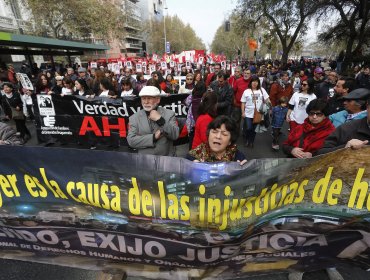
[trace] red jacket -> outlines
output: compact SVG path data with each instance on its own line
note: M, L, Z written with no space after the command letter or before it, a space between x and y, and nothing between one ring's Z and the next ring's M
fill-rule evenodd
M204 115L200 115L197 120L195 126L194 139L193 137L192 149L196 148L196 147L202 143L207 143L207 135L206 135L208 124L214 119L208 114L202 114Z
M234 101L233 105L236 107L241 107L241 98L245 90L248 88L251 78L247 80L246 81L243 77L238 79L235 81L233 89L234 91Z
M290 132L287 140L283 143L283 147L284 151L291 151L293 147L298 147L303 148L303 152L309 152L314 153L318 151L323 145L325 140L335 129L329 118L325 118L322 122L315 126L310 123L308 118L306 118L303 124L297 126ZM301 137L303 137L303 141L301 141Z
M269 97L271 103L274 107L278 105L278 102L280 98L284 96L288 98L288 100L292 97L293 93L293 88L291 84L287 84L284 89L278 82L275 82L271 85Z
M217 78L213 76L215 76L215 73L210 73L207 75L206 82L205 80L206 87L208 87L214 79L215 78Z

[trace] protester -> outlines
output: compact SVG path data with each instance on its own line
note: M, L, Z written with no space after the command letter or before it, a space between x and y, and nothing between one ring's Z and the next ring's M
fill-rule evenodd
M239 65L238 67L236 67L234 71L234 75L230 76L228 80L229 85L233 88L236 81L237 80L242 77L242 69Z
M26 126L26 118L23 112L23 105L20 94L14 91L14 87L12 83L8 82L4 82L2 86L2 91L3 89L4 94L1 98L1 103L4 110L5 118L8 120L14 120L16 127L17 131L22 139L26 142L31 138L31 134Z
M104 97L113 98L113 99L117 98L117 94L112 90L112 85L107 78L102 78L100 82L100 87L101 93L100 91L99 97Z
M241 98L241 102L242 118L244 122L243 129L245 140L245 146L248 147L253 148L256 134L255 128L256 130L257 123L253 123L253 119L255 114L255 109L260 112L263 105L270 104L269 96L265 90L261 87L259 77L253 76L250 82L247 90L245 90Z
M38 94L49 94L49 91L50 93L52 87L50 82L45 74L40 74L37 79L36 83L35 84L35 93Z
M195 148L189 151L189 154L187 155L187 159L197 162L226 162L237 161L242 165L246 163L246 159L244 155L237 149L236 142L238 135L238 129L234 121L230 117L226 116L219 116L209 123L207 130L207 137L208 139L206 143L202 143Z
M178 127L174 111L158 106L160 102L160 90L153 86L145 86L139 94L143 108L129 118L129 126L127 140L130 147L138 150L138 153L145 154L163 155L166 156L174 155L173 141L177 139L179 135L179 127Z
M303 124L296 126L290 133L287 140L283 144L283 152L289 156L287 157L304 158L309 158L315 155L319 149L323 146L325 140L335 129L331 122L327 117L327 102L321 99L314 99L307 105L306 111L308 115Z
M189 148L191 148L194 135L194 128L196 121L198 117L198 109L201 103L202 98L206 91L205 83L204 82L200 82L195 85L193 89L191 94L187 97L185 101L185 105L188 107L188 111L187 115L186 124L188 130L189 144Z
M232 107L233 94L233 90L229 84L227 82L227 75L225 72L221 71L217 74L216 80L211 83L210 87L216 94L218 99L217 104L217 115L223 115L230 116L231 111Z
M241 105L241 98L245 90L248 89L251 79L251 72L248 68L243 71L243 77L237 80L234 85L233 89L234 93L233 104L231 116L234 121L236 122L238 127L240 127L240 122L242 114Z
M345 123L353 120L365 118L367 115L366 107L367 108L366 100L370 94L370 90L363 88L358 89L354 90L347 95L340 98L343 100L345 109L329 116L330 120L336 128L341 125Z
M281 97L286 96L289 100L293 94L293 88L291 84L290 85L290 80L289 76L287 72L282 72L279 79L271 85L270 91L270 95L269 95L272 106L276 106L278 103L278 101Z
M136 74L136 92L140 92L142 88L146 85L147 81L144 77L143 72L142 74L141 72Z
M178 93L180 94L185 93L191 93L194 87L194 75L190 73L186 75L186 80L184 84L180 86Z
M289 108L286 119L290 126L291 132L298 125L303 123L307 117L306 109L309 103L316 98L315 94L313 93L314 89L314 85L311 79L303 82L302 83L300 92L295 92L289 101Z
M350 78L342 77L343 78L339 78L334 88L334 96L329 98L328 100L329 108L329 115L334 114L340 111L344 110L343 100L342 97L348 95L348 93L357 88L356 82L354 78Z
M74 93L74 95L84 96L88 98L94 97L94 95L90 88L89 87L86 82L86 80L78 78L75 82L75 86L76 90Z
M176 82L172 74L167 74L166 79L166 87L165 92L169 94L174 94L178 93L179 89L179 85Z
M316 97L320 99L327 100L332 97L334 96L334 88L337 82L338 78L338 76L336 72L334 71L330 71L323 82L319 83L316 87L315 93Z
M272 149L277 150L275 151L279 150L279 137L281 129L287 116L288 110L288 98L286 97L281 97L279 100L279 105L274 107L273 106L272 113L272 124L271 122L273 140L272 143Z
M121 83L122 86L122 90L120 94L121 97L133 96L137 96L138 94L138 92L137 92L135 87L134 89L130 79L128 78L129 79L124 79Z
M60 95L60 96L73 95L74 93L73 87L74 87L75 82L73 81L69 78L64 78L63 81L63 86L62 91Z
M217 95L213 92L206 92L202 98L198 110L198 116L195 125L194 136L191 147L193 149L202 143L207 143L207 129L208 125L217 115Z
M55 79L55 84L48 93L48 94L52 94L61 95L63 86L63 76L56 76Z
M367 117L349 122L344 124L340 126L331 134L327 137L322 148L319 150L318 154L323 154L327 153L343 148L359 149L367 145L369 145L370 141L370 94L367 97Z
M363 71L358 74L356 78L357 84L358 82L358 87L363 88L370 89L370 67L369 65L365 65L363 68Z
M206 78L206 87L210 86L211 83L215 80L216 80L217 75L221 70L221 65L220 63L216 63L213 68L214 70L214 72L213 73L209 73Z

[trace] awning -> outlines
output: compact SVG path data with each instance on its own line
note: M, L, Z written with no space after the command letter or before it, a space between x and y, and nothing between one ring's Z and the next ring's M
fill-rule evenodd
M63 40L58 39L34 36L17 34L10 33L4 32L0 32L0 54L12 54L35 55L64 55L83 54L84 51L102 51L109 50L109 46L104 45L73 41Z

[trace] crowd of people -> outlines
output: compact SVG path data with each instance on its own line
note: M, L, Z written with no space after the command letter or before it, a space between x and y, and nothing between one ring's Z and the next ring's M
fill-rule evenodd
M34 83L34 91L23 88L12 65L8 65L8 70L0 70L0 78L2 94L1 105L4 117L3 121L14 120L16 127L16 134L24 143L32 136L26 126L26 120L34 120L32 95L44 94L67 95L78 95L87 98L102 96L113 99L130 96L140 96L143 109L130 117L127 140L130 147L141 153L161 155L173 155L173 143L179 135L179 130L174 112L159 106L160 98L173 94L189 94L184 103L189 108L186 123L189 136L189 158L200 161L235 160L245 163L245 156L235 147L238 136L243 138L245 147L253 149L257 133L272 133L271 149L279 150L281 141L283 151L290 157L305 158L334 149L333 142L341 146L356 147L367 144L368 136L363 130L356 139L347 139L350 144L342 142L332 137L342 137L343 133L338 136L338 131L349 130L355 125L364 129L359 123L369 118L370 79L370 66L354 67L352 76L340 76L331 62L325 59L321 61L312 61L303 59L299 61L290 60L287 65L281 66L278 61L249 62L238 65L221 65L221 63L176 67L162 70L160 65L148 76L141 72L136 72L135 67L122 67L119 74L101 66L97 68L71 67L52 69L24 71ZM287 139L281 140L281 130L286 122L290 128ZM179 75L184 76L184 83L175 78Z

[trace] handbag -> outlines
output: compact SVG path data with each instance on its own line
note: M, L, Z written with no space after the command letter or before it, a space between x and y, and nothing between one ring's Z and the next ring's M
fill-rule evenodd
M254 103L255 106L254 107L253 124L260 124L262 120L262 113L257 110L256 101L255 96L253 90L252 91L253 96L252 96Z
M8 104L11 110L12 115L12 119L17 120L23 120L25 117L22 110L19 111L17 110L13 107L12 107L6 97L5 97Z

